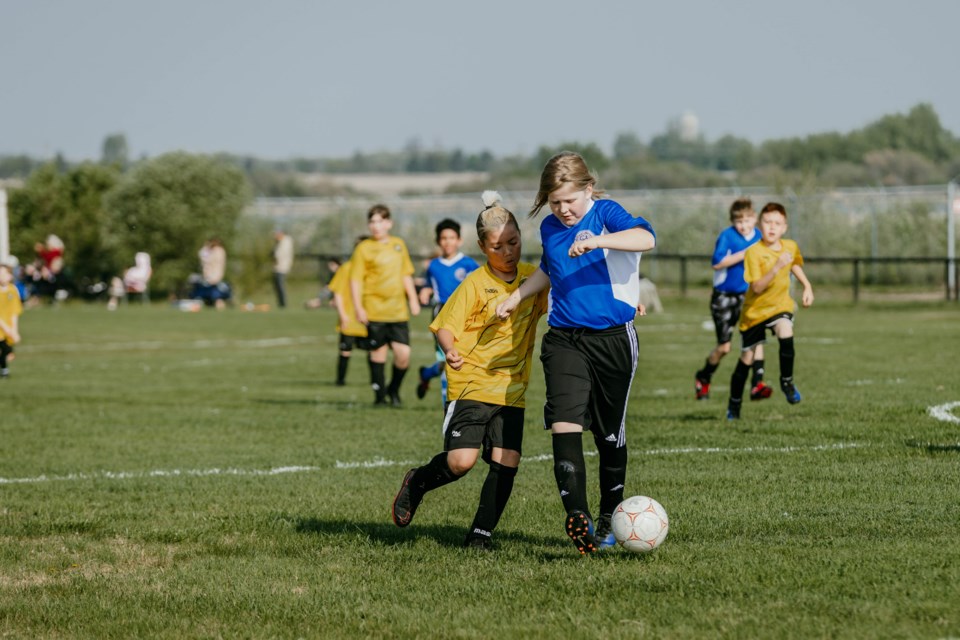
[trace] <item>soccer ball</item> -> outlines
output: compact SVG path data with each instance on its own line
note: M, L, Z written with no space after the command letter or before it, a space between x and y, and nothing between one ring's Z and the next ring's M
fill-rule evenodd
M616 539L619 544L630 551L644 553L656 549L664 540L668 534L669 525L667 513L659 502L647 496L634 496L626 499L617 506L612 517L612 530Z

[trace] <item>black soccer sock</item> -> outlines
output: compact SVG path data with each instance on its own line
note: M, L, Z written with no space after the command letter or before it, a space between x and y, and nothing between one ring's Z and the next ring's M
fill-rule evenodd
M586 490L586 471L582 445L582 432L556 434L552 436L552 442L554 461L554 474L565 511L569 513L574 510L579 510L589 514Z
M392 369L392 375L388 390L389 394L394 394L398 393L402 381L408 369L400 369L394 365Z
M755 359L752 365L752 370L751 387L755 387L758 383L762 381L764 377L764 359Z
M386 393L385 382L385 363L379 363L371 361L369 361L371 385L375 392L377 400L384 399Z
M343 383L347 372L349 360L349 356L345 356L340 353L337 365L337 375L336 379L338 383Z
M507 467L492 461L489 465L488 473L481 490L479 505L470 532L470 536L480 536L489 538L497 525L512 492L517 469L513 467Z
M730 399L738 402L742 399L744 387L750 370L750 366L744 363L742 360L738 359L735 369L731 377L730 390Z
M417 469L410 482L411 488L421 494L428 492L458 480L462 476L457 476L449 467L447 460L447 452L441 452L433 457L427 464Z
M600 514L611 515L619 503L623 501L628 457L626 444L618 448L615 442L609 442L595 434L594 439L599 454Z
M794 372L795 349L794 348L794 338L792 337L779 339L779 350L780 372L781 379L792 379Z
M7 363L8 355L13 352L13 348L4 340L0 340L0 369L7 369Z
M696 373L696 377L700 380L704 382L710 382L713 374L718 368L719 364L711 364L708 359L707 359L703 368Z

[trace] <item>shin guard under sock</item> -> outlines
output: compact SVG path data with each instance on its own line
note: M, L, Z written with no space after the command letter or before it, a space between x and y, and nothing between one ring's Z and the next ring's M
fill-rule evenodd
M731 377L730 390L730 399L738 401L742 399L744 387L751 367L738 359L735 369Z
M378 400L384 399L386 393L385 382L385 363L381 363L370 361L369 362L371 381L371 385L375 392Z
M448 464L446 452L441 452L436 455L425 465L417 469L410 482L410 487L422 494L458 480L460 477L453 473Z
M394 365L392 369L392 374L391 381L388 388L388 392L392 395L397 394L403 379L408 369L400 369Z
M556 434L552 436L552 443L554 458L554 474L565 511L569 513L574 510L579 510L589 514L586 490L586 473L582 442L582 432Z
M337 367L337 375L336 379L338 383L343 383L347 372L349 360L349 356L345 356L341 354L339 357Z
M503 466L493 461L489 465L488 473L481 490L479 505L469 535L489 537L497 525L512 492L515 477L517 473L517 468Z
M794 372L794 362L795 358L794 339L792 336L788 338L783 338L779 340L779 350L780 372L781 379L792 379Z
M599 511L600 515L610 515L623 500L628 457L626 445L619 447L614 443L609 442L600 437L595 435L594 439L598 450L599 461L600 504Z
M763 380L765 371L764 368L764 359L755 359L752 365L751 387L754 387Z

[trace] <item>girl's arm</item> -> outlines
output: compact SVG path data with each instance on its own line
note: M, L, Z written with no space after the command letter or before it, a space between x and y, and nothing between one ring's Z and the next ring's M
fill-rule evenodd
M407 295L409 307L412 315L416 316L419 314L421 309L419 300L417 296L414 280L412 276L408 275L403 276L403 285Z
M518 307L521 301L546 289L550 284L549 277L538 267L533 274L502 302L496 307L496 313L499 319L504 320L509 317L514 310Z
M729 255L725 257L717 263L711 266L715 270L719 270L727 268L744 261L746 249L743 250Z
M368 325L368 317L362 302L362 282L355 280L350 280L350 286L351 294L353 298L355 316L360 324Z
M456 349L455 342L456 342L454 334L450 330L443 328L439 328L436 333L438 343L444 354L448 365L455 370L460 370L463 363L463 359Z
M754 293L761 294L771 283L779 271L793 262L793 254L787 251L782 253L777 261L771 269L758 279L752 282L750 286Z
M802 305L805 307L810 307L814 300L813 289L802 268L800 265L795 265L791 267L791 272L803 286L802 301Z
M639 227L634 228L614 233L595 236L582 241L578 241L571 245L568 253L572 257L577 257L595 249L607 249L632 252L640 252L652 250L656 244L654 235L646 229Z

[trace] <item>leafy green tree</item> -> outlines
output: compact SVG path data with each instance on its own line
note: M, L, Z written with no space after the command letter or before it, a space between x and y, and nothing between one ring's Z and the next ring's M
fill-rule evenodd
M121 133L106 136L103 142L101 161L104 164L115 164L123 168L127 167L129 151L126 136Z
M138 250L152 254L154 270L152 290L175 291L181 287L190 273L198 271L197 252L205 240L211 237L219 237L224 241L229 255L237 220L250 198L250 188L242 172L232 164L210 157L177 152L163 155L139 165L125 177L108 196L106 203L111 219L109 239L111 248L118 252L124 251L131 256Z
M105 206L105 196L118 182L120 175L116 167L84 163L61 172L56 162L50 162L40 167L31 174L22 188L10 190L9 199L9 211L11 234L11 251L26 263L34 258L34 244L43 240L52 233L63 239L66 249L64 257L66 275L79 285L102 279L116 272L118 265L114 255L107 250L104 231L109 219Z

